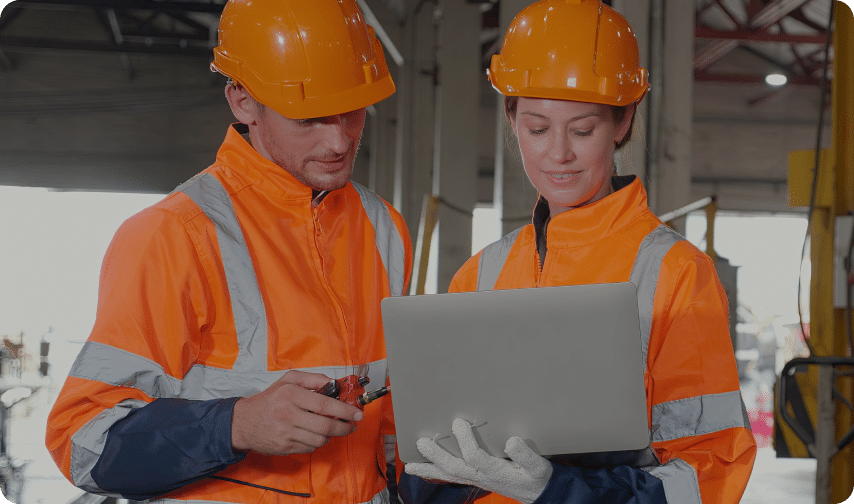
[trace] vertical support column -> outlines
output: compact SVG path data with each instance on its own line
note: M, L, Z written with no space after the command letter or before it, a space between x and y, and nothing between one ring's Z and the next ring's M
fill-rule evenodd
M423 197L432 192L432 181L435 98L435 49L436 37L433 11L434 5L416 0L405 0L406 21L403 28L405 39L404 55L405 59L398 73L396 98L397 112L395 144L393 204L401 213L408 224L412 240L415 244Z
M651 174L651 209L656 213L663 213L682 206L691 201L691 141L693 117L693 57L695 22L695 4L681 0L665 0L664 5L664 33L662 65L662 87L658 102L661 108L660 113L659 137L656 162L657 172ZM684 233L684 220L680 220L673 225L679 231Z
M854 126L851 119L854 115L854 17L850 6L840 1L834 1L835 24L833 37L834 51L832 93L832 117L833 139L832 148L835 160L834 205L832 213L834 221L829 223L831 237L835 232L835 217L854 213ZM849 444L832 459L831 502L842 502L850 496L854 487L854 445ZM825 343L827 349L832 351L832 355L853 356L854 348L850 348L844 309L833 309L832 299L824 306L813 305L812 310L828 312L825 317L832 320L829 332L823 333L829 338ZM854 416L848 409L837 402L835 414L835 440L839 440L854 422ZM836 379L836 385L841 394L854 403L854 387L851 377ZM830 242L830 258L826 264L831 280L833 265L832 258L833 238Z
M831 458L836 450L834 435L834 402L832 396L832 392L834 380L834 371L831 365L821 365L818 371L817 400L817 410L815 450L817 463L816 472L815 504L831 504L830 495L831 491L832 471Z
M637 175L648 188L649 182L647 174L647 143L649 138L646 133L649 123L649 105L655 101L649 94L637 109L632 140L615 156L619 175ZM650 0L614 0L611 5L628 21L634 32L637 39L641 66L651 72L650 61Z
M826 287L833 284L834 198L820 196L832 194L834 180L833 163L822 163L819 167L815 205L812 212L810 225L810 245L812 270L810 282L810 341L816 356L827 356L842 355L838 350L840 339L835 337L840 328L837 321L842 311L833 309L833 290ZM816 458L817 462L816 485L816 504L829 504L828 494L829 474L831 470L830 452L818 446L820 437L826 441L821 444L827 446L826 440L833 435L833 423L828 424L825 418L829 407L832 411L833 405L827 405L828 384L822 382L827 380L821 374L826 366L821 366L818 371L810 370L809 378L812 383L816 383L816 401L817 405L816 422Z
M529 181L525 172L515 135L510 131L504 111L504 100L502 95L497 94L496 103L497 124L496 129L495 181L494 204L502 221L502 234L506 234L515 229L531 222L532 211L537 197L537 191ZM514 17L525 7L531 4L533 0L501 0L500 5L499 23L500 35L502 39Z
M471 254L472 212L477 199L477 133L481 83L480 51L481 13L477 4L455 0L441 0L441 16L437 59L438 65L437 105L433 183L433 194L439 194L445 204L439 206L438 248L439 249L437 292L446 292L453 276Z
M370 151L371 155L368 178L368 187L391 203L394 199L396 146L395 139L397 126L395 116L397 109L397 96L392 96L374 105L375 114L369 117L370 134ZM393 73L397 69L389 68ZM397 75L394 80L397 84ZM400 76L400 71L395 73Z

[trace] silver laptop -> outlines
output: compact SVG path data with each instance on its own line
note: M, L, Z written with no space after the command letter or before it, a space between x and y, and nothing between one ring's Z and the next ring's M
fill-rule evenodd
M459 417L471 422L482 448L495 457L505 457L504 444L510 436L520 436L540 455L578 465L651 465L650 434L648 426L636 288L631 282L396 297L383 299L381 307L384 327L399 454L404 463L425 461L415 446L418 437L434 438L441 447L460 457L460 450L451 431L452 419Z

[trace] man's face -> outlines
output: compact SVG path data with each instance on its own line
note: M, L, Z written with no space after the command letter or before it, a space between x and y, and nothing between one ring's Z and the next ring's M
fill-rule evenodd
M351 177L354 163L365 121L366 112L364 108L342 114L312 119L296 120L287 118L269 108L261 106L257 114L254 127L250 127L250 134L253 147L262 155L287 171L305 185L315 190L331 190L343 187Z

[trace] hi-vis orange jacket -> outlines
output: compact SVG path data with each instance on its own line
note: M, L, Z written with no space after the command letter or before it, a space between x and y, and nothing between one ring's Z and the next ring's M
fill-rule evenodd
M645 363L645 377L653 463L642 470L662 481L668 504L738 504L752 470L756 446L742 402L734 354L729 333L727 300L711 259L666 226L648 208L646 194L638 178L615 177L616 192L592 204L567 211L552 218L547 226L547 252L541 268L536 235L549 211L542 199L535 210L534 225L527 225L481 251L462 267L450 285L451 292L630 281L637 286ZM569 495L570 491L586 494L609 489L600 487L618 479L640 481L636 478L616 478L586 472L597 481L585 487L582 481L569 484L561 479L578 478L581 473L566 474L557 466L547 489L535 504L590 501ZM478 502L513 502L492 493ZM651 498L635 494L627 502L652 502ZM625 490L615 487L612 496ZM618 467L624 476L628 467ZM612 497L609 502L626 502Z
M365 407L363 420L352 435L334 439L311 454L276 457L254 453L235 455L231 450L231 413L235 399L261 391L291 369L320 372L335 379L367 371L369 391L387 384L387 368L380 313L380 299L405 292L413 254L403 217L376 195L352 182L313 205L312 190L257 153L242 137L245 125L231 126L214 164L160 202L125 221L117 233L103 262L96 322L50 414L45 442L58 466L72 483L86 491L160 503L245 503L274 504L315 502L368 503L388 502L386 463L394 460L394 429L390 398L383 398Z

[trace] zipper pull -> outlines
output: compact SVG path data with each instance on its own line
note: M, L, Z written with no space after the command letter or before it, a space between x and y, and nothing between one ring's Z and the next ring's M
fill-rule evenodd
M318 234L322 233L322 228L319 219L318 211L317 208L313 208L312 212L313 214L313 220L316 233Z

